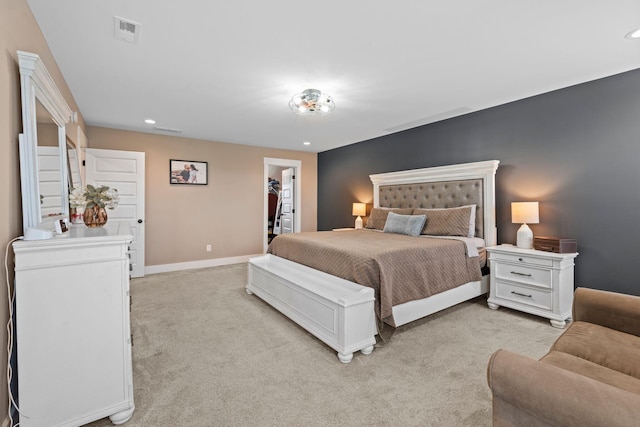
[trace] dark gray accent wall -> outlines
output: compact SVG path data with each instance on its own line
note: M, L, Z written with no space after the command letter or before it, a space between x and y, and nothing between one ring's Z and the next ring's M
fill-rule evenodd
M579 255L576 259L576 285L640 295L640 280L635 270L640 264L640 69L548 93L413 129L323 152L318 154L318 230L352 226L351 205L355 201L372 203L373 197L369 174L494 159L501 160L496 176L498 243L514 243L519 225L511 223L510 203L514 201L540 201L540 224L530 225L535 235L577 238Z

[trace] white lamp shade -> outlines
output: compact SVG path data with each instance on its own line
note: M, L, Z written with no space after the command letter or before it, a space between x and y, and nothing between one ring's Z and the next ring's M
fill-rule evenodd
M352 211L352 215L355 216L366 216L366 204L364 203L353 203Z
M512 223L519 224L535 224L539 223L539 202L514 202L511 204L512 216Z

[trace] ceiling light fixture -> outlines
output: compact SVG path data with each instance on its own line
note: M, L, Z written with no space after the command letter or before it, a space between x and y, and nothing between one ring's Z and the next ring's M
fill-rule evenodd
M640 37L640 29L636 29L628 33L625 37L625 38L630 39L639 39Z
M303 145L307 146L311 145L311 142L307 141L306 141L302 143L304 144Z
M307 89L299 94L293 96L289 103L290 109L295 113L301 115L322 115L327 114L334 110L335 104L332 97L316 89Z
M155 124L156 122L155 120L151 119L145 119L145 121L144 119L145 123L150 124Z

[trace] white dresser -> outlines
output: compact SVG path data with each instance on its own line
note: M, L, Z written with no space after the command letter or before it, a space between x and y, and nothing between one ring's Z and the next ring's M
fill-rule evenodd
M566 320L571 318L574 287L574 260L578 253L567 253L561 254L530 249L523 249L510 245L501 245L487 248L489 259L491 275L490 284L490 295L488 299L488 306L493 309L503 306L548 318L554 327L565 328Z
M83 226L72 226L67 235L48 240L14 242L15 262L15 290L16 302L15 319L18 373L18 391L21 427L52 426L78 426L109 416L114 424L125 423L134 412L129 303L129 262L128 245L132 238L129 226L115 222L103 228L89 229Z

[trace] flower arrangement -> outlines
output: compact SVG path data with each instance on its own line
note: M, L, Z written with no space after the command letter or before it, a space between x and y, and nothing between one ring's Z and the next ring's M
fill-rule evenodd
M88 209L96 207L114 209L118 206L119 197L117 189L111 189L107 186L94 187L91 184L84 187L75 187L70 194L70 206L73 208L83 208Z
M119 197L117 189L111 189L107 186L94 187L90 184L85 187L76 187L71 191L69 199L71 208L75 208L78 216L82 215L82 219L87 227L100 227L106 224L107 220L107 214L104 208L113 209L118 205ZM85 210L83 215L78 212L81 210Z

